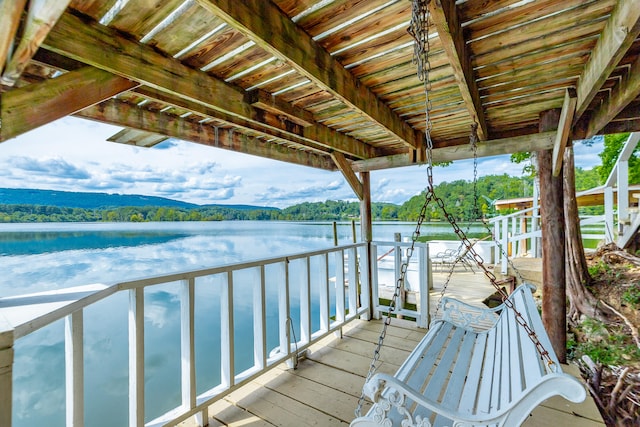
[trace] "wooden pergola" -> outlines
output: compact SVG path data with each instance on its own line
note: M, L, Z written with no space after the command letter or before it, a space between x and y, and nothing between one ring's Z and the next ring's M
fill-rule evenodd
M0 142L70 114L126 128L111 140L149 146L168 137L327 170L340 170L363 204L364 239L370 239L370 171L425 163L425 92L413 62L413 40L407 32L413 2L403 0L0 0ZM434 162L472 157L468 142L471 124L478 124L479 157L535 150L551 172L542 189L543 213L551 223L546 239L552 244L564 245L549 206L559 206L557 197L545 203L545 193L552 196L562 165L564 149L572 141L601 134L640 130L640 0L431 0L430 95ZM554 270L549 282L564 281L563 271Z

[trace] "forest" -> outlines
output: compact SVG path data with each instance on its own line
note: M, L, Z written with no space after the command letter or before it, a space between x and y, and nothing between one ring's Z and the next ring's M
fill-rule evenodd
M359 202L327 200L323 202L307 202L282 209L268 208L241 208L217 206L125 206L90 208L51 206L32 204L0 204L0 222L6 223L43 222L123 222L257 220L320 221L333 221L350 220L359 218ZM476 189L478 196L476 210L473 183L465 180L441 183L435 187L436 195L442 199L448 212L461 221L479 220L478 216L489 217L497 215L492 203L495 200L531 196L533 187L533 177L515 177L504 174L483 176L477 180ZM374 220L415 221L424 201L424 193L414 196L401 205L386 203L372 203L372 216ZM596 170L585 171L578 168L576 175L578 190L594 187L599 180ZM441 211L433 203L433 209L428 211L428 221L439 221L444 219Z

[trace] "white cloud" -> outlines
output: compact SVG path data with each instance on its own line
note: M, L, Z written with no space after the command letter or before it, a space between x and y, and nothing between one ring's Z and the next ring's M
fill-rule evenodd
M74 191L95 191L168 197L188 202L203 204L220 203L261 205L283 207L306 201L345 200L357 200L341 173L314 169L172 139L150 149L119 144L106 141L108 137L118 132L121 128L69 117L55 122L0 144L0 174L3 186L15 188L35 188ZM427 184L427 170L424 165L371 172L372 200L400 204L424 190ZM434 183L462 179L473 180L473 160L464 160L447 167L435 167L433 171ZM479 159L478 175L500 174L521 175L522 165L512 164L507 156ZM600 163L597 155L601 150L601 142L592 147L576 144L576 165L583 167Z

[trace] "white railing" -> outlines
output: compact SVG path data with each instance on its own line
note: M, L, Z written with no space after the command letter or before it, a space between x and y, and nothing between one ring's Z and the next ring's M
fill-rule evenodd
M117 293L128 293L129 427L175 425L192 416L206 420L208 406L228 393L282 362L294 360L311 345L361 315L367 315L369 298L367 245L363 243L294 255L118 283L98 291L83 293L81 298L16 325L5 320L0 310L0 426L11 426L13 342L62 318L65 323L65 357L66 427L83 426L85 416L84 341L84 317L86 308ZM180 348L181 372L180 377L181 403L166 414L150 414L145 409L145 308L145 294L162 284L176 285L179 289ZM214 286L219 302L220 342L220 384L196 395L196 377L195 349L197 337L195 333L196 291L201 286ZM237 345L244 337L234 335L234 294L243 291L243 303L250 302L253 320L253 365L241 372L234 366ZM278 345L273 349L268 348L267 335L274 332L267 329L267 314L278 310ZM312 322L312 305L319 318ZM296 328L300 333L293 340L291 334ZM268 304L267 299L277 301L274 306ZM275 295L268 295L268 291L275 288ZM293 311L292 300L297 305ZM23 297L20 304L26 304Z
M291 363L311 345L360 316L368 317L370 297L375 302L375 314L389 310L378 303L378 262L371 264L373 291L371 296L368 285L369 253L376 254L380 248L390 247L394 249L388 258L394 264L394 278L399 275L403 251L409 244L397 242L387 243L377 242L369 247L364 243L348 245L294 255L117 283L110 286L93 285L35 295L0 299L0 426L11 426L12 393L14 384L12 378L13 354L16 341L64 318L66 427L84 426L85 412L85 350L87 346L85 324L87 309L118 294L128 294L128 425L132 427L153 426L173 426L193 416L200 425L208 418L207 407L242 385L283 362ZM175 408L163 414L150 413L145 406L145 369L149 369L144 355L154 349L145 340L145 315L154 309L145 300L163 285L178 291L179 308L180 398ZM202 393L197 393L196 382L200 374L197 368L195 349L201 334L195 334L196 302L200 308L202 287L211 291L206 295L215 295L216 316L219 322L220 382ZM415 318L420 327L428 324L428 247L418 243L408 274L419 295L418 310L407 310L397 301L398 314ZM244 337L238 337L234 330L240 296L244 305L249 301L253 332L252 365L241 371L235 364L238 345ZM276 331L269 329L267 315L277 312ZM277 345L268 345L268 336L277 335ZM175 390L162 391L175 394Z
M401 316L415 319L418 327L426 328L429 323L429 294L428 290L430 287L429 248L427 243L416 243L414 252L411 257L411 262L406 266L404 287L396 298L395 305L395 313ZM373 313L374 318L379 318L382 313L388 313L390 307L377 303L381 298L390 299L394 294L396 283L400 277L403 264L407 258L406 252L411 246L411 242L372 242L372 260L376 260L372 265ZM408 309L405 303L409 301L406 294L411 294L415 299L415 309Z
M493 224L494 232L494 241L501 243L494 246L494 257L496 264L500 265L502 274L507 274L508 257L520 257L527 256L540 258L542 232L539 226L540 217L537 208L528 208L511 214L492 218L489 222ZM580 218L583 239L612 241L611 231L606 222L606 215L586 216Z

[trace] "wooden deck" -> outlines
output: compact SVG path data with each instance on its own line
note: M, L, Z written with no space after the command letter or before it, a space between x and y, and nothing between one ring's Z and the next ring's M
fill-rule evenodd
M382 321L356 321L344 328L342 339L331 336L311 348L307 359L301 361L296 370L288 369L284 365L276 367L250 384L235 391L209 408L210 426L346 426L353 418L361 388L369 367L373 350L382 326ZM600 414L589 396L584 404L576 405L559 398L550 399L533 411L532 415L524 425L528 427L555 425L557 427L578 425L587 427L604 426ZM426 331L415 327L410 321L394 320L388 331L381 357L380 371L393 375ZM456 273L447 289L447 296L459 297L467 302L476 303L491 293L492 289L480 273ZM432 304L438 301L444 274L434 274L434 289L432 293ZM577 368L568 365L562 369L577 376ZM362 412L370 408L368 403Z

